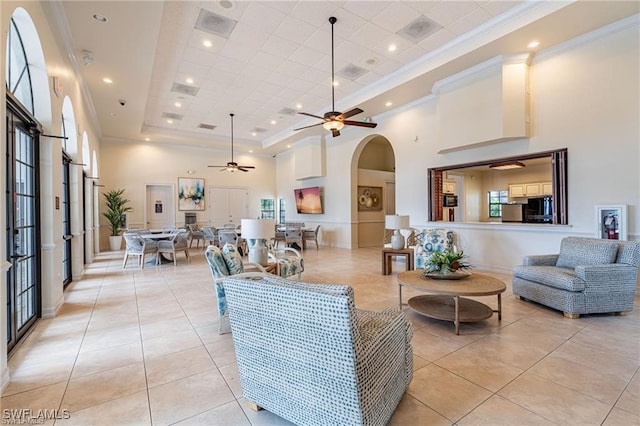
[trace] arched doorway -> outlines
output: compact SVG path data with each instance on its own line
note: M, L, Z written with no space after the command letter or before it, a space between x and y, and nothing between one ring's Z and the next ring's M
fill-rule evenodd
M383 242L385 214L395 214L395 156L392 145L383 135L371 135L363 140L355 150L351 170L355 170L353 198L354 212L357 218L357 247L364 247L381 246Z

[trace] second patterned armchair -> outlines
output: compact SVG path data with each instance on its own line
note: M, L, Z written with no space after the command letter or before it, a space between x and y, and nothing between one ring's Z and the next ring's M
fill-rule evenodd
M297 280L301 280L301 274L304 270L304 260L298 250L286 246L284 249L275 247L273 244L268 244L268 249L269 263L276 263L276 274L283 278L287 278L291 276L297 275Z
M415 260L414 264L416 269L423 269L429 258L433 252L441 252L454 250L454 234L452 230L436 228L437 229L426 229L417 234L416 238L415 255Z

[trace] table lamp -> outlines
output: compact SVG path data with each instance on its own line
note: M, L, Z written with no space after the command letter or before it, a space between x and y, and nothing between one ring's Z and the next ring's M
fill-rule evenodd
M244 239L246 239L249 247L248 259L250 262L254 262L266 266L268 262L268 250L266 242L275 237L275 221L272 219L241 219L241 234Z
M396 250L405 248L405 240L404 236L400 234L399 230L409 228L410 222L410 217L407 215L385 215L385 227L388 229L393 229L394 233L391 238L391 247Z

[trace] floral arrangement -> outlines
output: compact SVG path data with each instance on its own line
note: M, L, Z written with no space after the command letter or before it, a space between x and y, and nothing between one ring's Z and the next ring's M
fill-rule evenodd
M435 252L430 255L425 266L424 273L439 273L443 274L452 273L463 269L467 269L472 267L469 263L464 260L467 257L463 251L445 251L443 252Z

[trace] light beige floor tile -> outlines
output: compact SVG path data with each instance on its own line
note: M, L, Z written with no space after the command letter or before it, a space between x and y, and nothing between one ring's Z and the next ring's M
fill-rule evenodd
M635 376L631 380L619 400L616 404L616 407L623 409L640 417L640 372L636 372Z
M10 373L11 381L2 395L10 395L50 385L61 382L68 382L74 363L74 358L53 358L35 363L26 363L16 368L11 368Z
M415 398L451 421L455 423L492 395L489 391L433 364L431 364L414 372L413 379L408 388L408 393Z
M136 323L117 329L100 330L88 331L82 343L81 351L90 351L109 348L128 344L139 343L141 339L140 334L139 325Z
M213 409L178 422L174 425L187 426L250 426L251 424L237 401L233 401Z
M86 426L99 426L108 424L122 426L142 426L151 424L149 404L146 390L139 392L86 408L81 410L70 412L68 419L56 421L56 425L73 426L71 425Z
M71 380L65 393L63 403L63 408L67 408L71 411L76 411L144 390L146 386L143 363L137 363L109 370Z
M238 401L244 413L249 420L252 425L257 426L294 426L294 424L266 410L255 411L250 408L247 404L247 400L241 397Z
M640 425L640 416L636 415L624 410L614 407L607 417L601 426L623 426Z
M460 426L482 425L509 426L513 425L522 426L549 426L554 425L554 423L534 413L499 396L494 395L485 402L462 419L456 423Z
M154 338L164 336L168 334L190 330L193 328L184 313L183 315L171 318L163 319L150 322L144 322L140 325L142 337L144 341Z
M414 398L408 394L405 394L399 404L388 423L389 426L421 425L440 426L448 426L453 424L453 423L433 410Z
M205 345L215 363L219 367L233 363L236 361L233 343L231 336L231 334L226 334L222 336L226 337L210 344Z
M58 410L64 394L67 382L62 382L19 393L2 397L1 402L2 410L30 410L33 414L39 410ZM15 422L15 424L20 424L20 422ZM5 412L3 411L3 417ZM25 421L23 424L27 424Z
M117 346L89 351L84 351L79 354L75 363L71 377L74 379L79 377L88 375L136 363L143 361L141 341L133 343Z
M521 339L515 339L507 337L503 334L490 335L471 343L468 347L473 349L479 356L498 359L507 364L522 370L529 368L541 359L545 357L549 352L537 346L534 337L531 342Z
M521 374L523 370L517 368L509 365L498 358L487 357L478 351L474 350L472 346L467 346L434 362L435 364L467 380L493 392L497 391Z
M234 397L220 374L215 369L202 373L149 389L149 397L151 405L152 419L154 425L168 425L189 418L233 401Z
M551 354L530 369L529 371L537 375L553 382L582 393L607 404L613 405L620 396L627 385L628 381L620 377L567 360L563 358L559 358Z
M145 361L147 380L147 384L149 388L153 387L209 370L214 369L215 365L206 349L202 345L194 348L159 356L151 356L145 357Z
M228 386L231 390L237 399L238 398L242 397L242 390L238 371L237 364L234 360L234 362L227 364L218 368Z
M143 352L145 357L153 356L152 357L164 355L196 347L203 345L196 332L192 329L179 332L177 332L149 339L143 341Z
M441 337L420 329L421 330L414 330L412 341L413 353L428 361L434 361L445 356L453 351L457 350L465 345L463 342Z
M555 423L566 425L600 425L607 415L611 407L585 395L557 384L531 373L525 373L501 390L498 394L512 402L521 406Z

